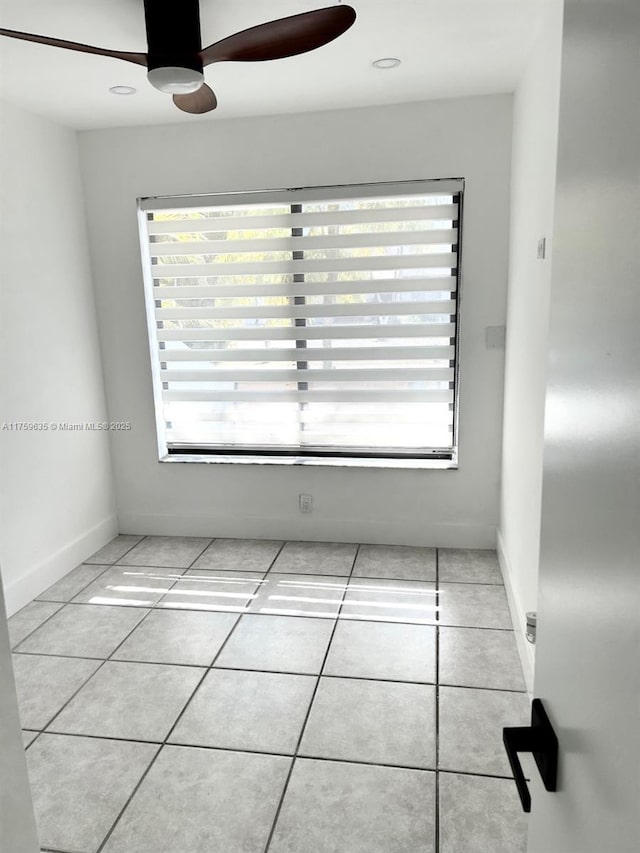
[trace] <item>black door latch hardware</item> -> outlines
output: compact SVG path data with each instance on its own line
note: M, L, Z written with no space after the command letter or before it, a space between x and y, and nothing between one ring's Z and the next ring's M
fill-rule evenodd
M503 740L524 812L531 812L531 797L517 752L532 752L546 790L556 792L558 755L558 740L540 699L534 699L531 707L531 727L512 727L503 729Z

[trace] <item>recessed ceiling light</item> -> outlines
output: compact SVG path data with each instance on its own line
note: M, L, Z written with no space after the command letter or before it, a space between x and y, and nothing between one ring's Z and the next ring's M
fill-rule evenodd
M375 60L372 63L373 66L379 69L390 69L398 67L401 63L400 59L392 57L386 57Z
M130 95L135 94L137 90L133 87L124 85L117 85L109 88L109 92L116 95Z

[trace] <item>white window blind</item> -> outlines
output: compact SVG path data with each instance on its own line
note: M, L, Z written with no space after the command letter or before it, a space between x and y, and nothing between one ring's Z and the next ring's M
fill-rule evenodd
M455 450L457 308L462 180L302 189L203 197L140 199L139 204L151 352L160 443L170 455L187 452L453 458Z

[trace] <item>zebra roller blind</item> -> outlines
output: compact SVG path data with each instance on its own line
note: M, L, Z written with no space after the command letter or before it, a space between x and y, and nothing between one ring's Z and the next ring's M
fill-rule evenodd
M455 458L457 309L462 180L366 185L138 200L160 447L167 453L286 454L308 456Z

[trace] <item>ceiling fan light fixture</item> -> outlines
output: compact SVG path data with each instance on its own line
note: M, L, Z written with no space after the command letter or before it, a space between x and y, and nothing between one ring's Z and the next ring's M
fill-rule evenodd
M109 92L116 95L131 95L135 94L137 90L133 87L125 85L116 85L109 88Z
M203 68L218 62L261 62L296 56L315 50L333 41L347 31L356 22L357 12L349 5L334 5L266 22L235 33L203 47L200 24L199 0L183 0L178 4L163 0L143 0L147 46L147 52L120 51L37 34L0 28L0 39L6 37L124 61L146 68L149 83L159 91L172 95L173 102L181 111L193 114L205 114L217 107L215 92L204 82ZM113 94L134 94L117 86L110 89Z
M384 57L376 60L372 62L373 67L379 69L386 70L398 67L401 63L401 59L394 57Z
M193 93L199 90L202 86L204 82L204 76L202 72L191 68L172 66L167 66L163 67L157 67L149 70L147 76L149 81L155 88L164 93L181 95Z

